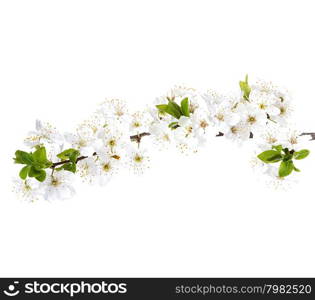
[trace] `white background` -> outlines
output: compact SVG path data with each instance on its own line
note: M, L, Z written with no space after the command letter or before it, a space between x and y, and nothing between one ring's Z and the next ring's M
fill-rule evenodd
M11 159L15 150L23 147L23 138L33 127L36 118L50 121L63 131L72 130L76 124L89 115L105 97L119 97L127 100L131 107L138 108L150 103L174 84L183 83L199 88L216 88L222 91L237 90L239 81L247 72L251 78L259 77L288 87L294 96L296 106L295 121L306 130L315 130L314 111L315 107L314 86L315 53L314 34L315 22L313 1L267 1L223 1L173 1L4 1L0 1L0 72L1 136L0 263L0 276L315 276L314 207L314 153L307 161L300 164L302 170L300 183L287 193L268 189L254 178L248 161L251 154L221 140L200 154L190 157L180 156L173 153L162 153L153 162L152 168L142 177L121 175L104 188L81 187L76 197L68 201L26 203L19 201L11 191L11 178L19 172Z

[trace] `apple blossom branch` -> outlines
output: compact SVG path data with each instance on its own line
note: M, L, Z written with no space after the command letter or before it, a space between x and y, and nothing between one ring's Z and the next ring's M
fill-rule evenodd
M144 132L139 134L131 136L130 135L130 140L138 143L139 145L143 137L152 135L148 132ZM62 161L53 163L51 167L53 170L57 167L65 164L71 162L70 160L64 160ZM306 133L302 133L301 136L304 136L308 135L311 137L310 141L315 140L315 132L304 132ZM86 159L90 156L81 156L77 158L76 163L77 163L82 160ZM224 133L220 132L215 136L218 137L224 136ZM113 155L112 158L118 159L120 158L116 155ZM250 138L253 138L253 134L251 132L250 134ZM95 151L92 155L92 156L96 156L97 154Z
M78 172L86 181L103 185L111 178L118 168L129 167L136 174L142 174L147 167L150 159L145 142L153 141L155 146L166 147L173 142L180 153L197 152L199 146L204 146L209 138L221 137L241 145L245 141L252 143L256 141L259 147L256 151L265 150L251 159L253 168L263 168L263 174L269 185L286 188L291 182L283 179L292 173L299 172L298 161L307 157L311 151L302 148L305 142L315 140L315 131L300 131L288 126L291 109L291 99L286 90L280 89L268 82L259 82L251 86L246 75L245 80L238 83L242 93L237 96L221 95L211 90L201 93L194 89L176 86L165 95L158 98L153 107L130 113L125 102L118 99L107 99L92 116L77 127L75 134L70 132L62 133L48 123L36 122L36 131L31 131L24 143L31 148L30 152L19 150L15 152L14 162L23 165L19 173L19 178L23 180L22 184L18 183L17 188L26 198L32 201L43 195L45 199L64 198L74 194L73 188L70 184L71 178L68 174ZM56 159L47 159L47 153L56 153L60 149L64 150L56 155ZM47 177L47 170L51 171L51 176ZM44 183L38 186L37 181ZM141 140L150 135L149 139ZM65 184L55 184L60 181ZM48 143L47 150L44 142ZM68 193L63 194L65 188ZM270 164L267 169L265 164Z

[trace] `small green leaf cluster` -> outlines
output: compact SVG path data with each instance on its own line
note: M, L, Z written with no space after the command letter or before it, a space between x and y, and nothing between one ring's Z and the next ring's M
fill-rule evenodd
M181 102L179 106L174 100L170 99L168 99L168 104L164 104L156 105L156 107L159 111L160 113L164 114L168 114L177 119L180 119L181 116L190 117L189 103L189 99L188 98L184 98ZM177 122L172 122L168 125L171 129L175 129L179 126Z
M240 88L243 93L243 98L248 101L249 101L249 97L251 90L251 88L248 83L248 75L246 75L245 80L246 81L241 81L239 82Z
M291 174L293 171L300 172L300 171L294 164L293 160L300 160L305 158L309 155L310 151L306 149L300 150L301 151L290 150L287 148L283 148L281 144L276 146L272 146L272 150L268 150L263 152L258 155L258 158L265 163L276 163L280 162L280 164L278 172L279 177L285 177Z
M14 163L26 165L20 170L19 175L22 180L24 180L28 177L34 178L42 183L46 178L46 169L51 168L57 171L64 170L75 173L76 169L77 158L79 157L80 153L78 150L73 149L69 149L65 150L56 156L61 159L61 162L66 161L62 166L58 168L54 168L54 164L50 161L47 158L46 148L43 146L37 146L35 152L27 152L19 150L15 151Z
M76 168L77 158L79 157L80 153L78 150L71 148L69 149L67 149L57 155L57 157L61 159L63 161L70 161L57 168L56 167L56 171L65 170L74 173L76 172Z
M43 183L46 177L46 173L45 169L52 167L52 162L48 160L45 147L41 146L37 146L35 152L27 152L19 150L16 151L14 160L16 164L21 164L26 165L20 170L19 174L20 178L24 180L28 177L32 177Z

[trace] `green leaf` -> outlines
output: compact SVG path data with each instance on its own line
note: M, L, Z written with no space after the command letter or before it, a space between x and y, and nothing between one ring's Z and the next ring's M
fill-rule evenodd
M76 164L74 163L67 163L63 165L62 168L63 169L70 172L75 173L76 171Z
M279 177L285 177L291 174L294 169L294 165L292 160L288 160L290 161L282 161L279 168Z
M46 178L46 171L45 170L41 170L39 175L38 175L34 178L40 182L43 182Z
M20 178L23 180L25 180L27 177L29 171L31 167L27 165L28 166L23 167L19 173Z
M37 149L32 155L33 159L37 162L44 164L47 162L47 158L46 151L45 147L41 147Z
M14 159L16 164L22 164L31 165L33 162L32 154L25 152L26 151L17 150L15 153L15 157Z
M75 173L76 171L76 164L71 162L70 162L68 163L67 163L58 168L54 169L57 171L65 170L70 172Z
M249 101L249 97L251 90L251 89L248 83L248 75L246 75L245 80L246 81L240 81L239 83L241 90L243 93L243 98L248 101Z
M294 171L299 172L301 172L300 169L299 169L294 166L293 167Z
M277 145L275 146L276 145L272 146L272 149L277 150L275 151L281 152L283 148L282 145Z
M156 105L156 108L160 111L158 112L165 113L166 113L166 110L168 106L167 104L159 104L161 105Z
M57 157L61 159L62 160L67 160L69 159L69 155L74 151L76 150L71 148L69 149L67 149L62 152L58 154L57 153Z
M289 152L288 153L284 155L283 161L287 161L292 160L293 156L293 154Z
M296 160L300 160L306 158L310 153L310 151L306 149L302 149L304 150L301 150L297 152L294 153L294 157Z
M268 150L259 154L257 157L261 160L266 163L274 163L278 162L282 160L282 156L278 151L272 150Z
M189 117L190 117L189 105L189 101L188 98L184 98L181 102L181 111L184 116Z
M43 170L39 170L35 168L37 167L31 166L29 170L28 175L30 177L35 177L35 178L40 175Z
M167 105L165 104L156 105L156 106L159 111L159 112L166 113L177 119L178 119L183 115L187 117L191 116L190 115L189 108L189 102L188 98L184 98L181 102L181 106L180 106L172 99L168 99L168 101L169 101Z
M177 119L179 119L181 117L182 113L181 109L179 105L172 101L169 101L169 102L166 109L165 108L165 112L171 115Z
M70 161L75 163L77 158L80 154L81 153L77 150L72 148L68 149L67 149L57 155L57 157L61 159L62 160L67 160L69 159Z
M76 164L78 156L80 155L80 152L79 151L75 151L77 152L73 152L69 157L69 160L74 164Z

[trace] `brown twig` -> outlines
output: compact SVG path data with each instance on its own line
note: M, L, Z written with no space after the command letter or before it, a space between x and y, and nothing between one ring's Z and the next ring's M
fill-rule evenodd
M147 132L144 132L136 135L130 136L130 140L139 143L141 142L142 137L146 136L150 136L151 134Z
M51 168L54 169L59 166L64 164L72 162L69 160L62 160L64 161L57 162L52 164ZM81 156L77 158L76 163L77 163L81 160L88 158L88 156ZM92 154L94 155L92 156L97 155L96 151L95 153Z
M300 134L303 136L308 135L312 138L309 140L315 140L315 132L306 132L308 133L304 133Z

